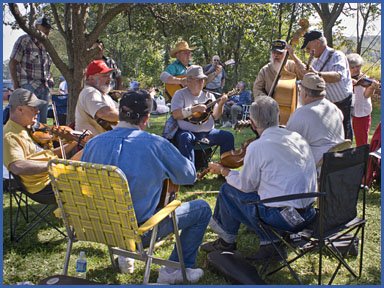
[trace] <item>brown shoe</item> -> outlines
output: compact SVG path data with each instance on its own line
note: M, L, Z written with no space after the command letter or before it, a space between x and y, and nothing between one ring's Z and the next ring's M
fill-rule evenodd
M223 240L224 239L218 238L217 240L205 243L200 246L200 249L208 253L214 251L228 251L233 252L235 249L236 251L236 243L228 243Z

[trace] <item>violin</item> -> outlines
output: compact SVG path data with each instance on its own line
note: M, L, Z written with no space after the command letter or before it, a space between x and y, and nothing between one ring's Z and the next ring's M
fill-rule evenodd
M247 148L251 142L252 143L255 140L259 138L258 134L255 138L252 138L247 140L243 143L242 143L240 148L238 149L233 150L225 152L221 155L219 164L227 168L234 169L241 167L243 163ZM202 172L197 175L198 180L201 180L209 171L209 167L205 169Z
M358 81L352 86L361 86L365 88L369 87L372 85L376 85L378 86L377 89L381 89L381 85L377 83L378 82L374 79L368 77L363 74L362 75L358 75L351 77L356 80Z
M89 131L82 132L76 131L71 128L67 126L51 126L38 122L37 122L29 128L29 132L32 139L38 144L46 148L52 148L52 142L62 139L70 142L77 141L79 146L84 147L85 143L92 137Z

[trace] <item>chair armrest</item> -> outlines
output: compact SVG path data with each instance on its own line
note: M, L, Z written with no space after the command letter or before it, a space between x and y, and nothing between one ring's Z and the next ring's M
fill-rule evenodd
M269 198L268 198L261 200L252 201L246 202L248 201L243 201L244 204L252 205L257 204L262 204L269 203L286 201L293 200L309 198L317 197L315 198L323 197L327 194L324 192L310 192L308 193L303 193L287 195Z
M138 228L139 235L143 235L146 232L151 229L158 224L173 212L178 207L181 205L181 201L177 200L174 200L166 206L160 210Z

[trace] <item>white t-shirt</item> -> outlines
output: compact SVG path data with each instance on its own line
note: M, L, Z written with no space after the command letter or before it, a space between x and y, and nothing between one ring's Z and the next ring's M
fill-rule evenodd
M91 86L86 85L82 90L79 95L78 101L76 106L75 115L75 129L80 131L85 130L89 130L95 135L105 132L105 129L96 122L95 117L97 111L102 108L106 106L111 107L118 109L118 105L108 94L104 94L95 88Z
M184 88L177 91L172 98L171 105L171 110L172 112L181 108L185 108L193 106L199 104L205 104L209 100L216 101L215 97L210 93L201 91L198 96L193 96L188 88ZM209 118L205 123L200 124L202 125L193 124L184 120L177 120L180 129L189 131L194 132L207 132L211 131L214 127L214 120L211 114Z
M359 85L360 86L354 86L354 91L355 97L354 106L353 110L352 115L356 117L364 117L370 115L372 111L372 106L371 97L365 97L364 94L366 88L363 87Z

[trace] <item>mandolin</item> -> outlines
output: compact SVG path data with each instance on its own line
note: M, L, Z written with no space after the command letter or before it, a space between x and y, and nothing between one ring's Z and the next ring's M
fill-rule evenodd
M196 105L205 104L207 108L205 112L196 112L192 113L192 115L184 119L184 120L193 124L200 125L206 122L209 118L213 111L214 105L219 102L222 98L219 98L213 101L210 99L208 100L204 103L199 103L193 106L192 107L196 106ZM230 97L230 96L238 94L240 90L235 88L227 93L227 96Z
M179 185L174 184L170 179L165 179L163 183L163 186L161 194L159 203L157 207L157 209L161 209L167 205L176 198L177 194L179 190Z

